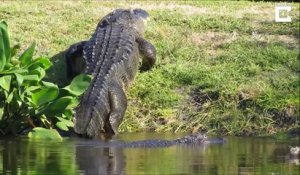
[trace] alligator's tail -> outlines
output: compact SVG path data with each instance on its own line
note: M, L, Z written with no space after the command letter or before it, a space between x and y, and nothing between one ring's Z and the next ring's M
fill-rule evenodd
M95 136L104 131L104 125L106 122L106 118L109 112L109 108L108 95L105 88L104 92L102 92L103 98L94 98L98 95L96 95L92 93L92 96L88 97L88 93L90 90L89 88L88 90L84 95L81 100L81 104L76 108L76 111L74 119L74 129L77 134L80 134L90 136ZM95 89L100 91L102 89L98 88L100 89Z

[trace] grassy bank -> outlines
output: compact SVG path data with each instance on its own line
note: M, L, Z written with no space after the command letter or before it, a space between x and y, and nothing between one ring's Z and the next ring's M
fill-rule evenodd
M143 2L126 4L105 2L61 2L57 1L47 2L0 2L0 19L6 20L9 24L12 41L26 47L33 42L37 43L37 54L52 57L74 43L89 38L101 17L116 8L125 7L135 8L140 7L148 11L152 17L145 37L156 46L158 55L156 67L151 71L139 74L128 94L129 104L127 112L119 130L123 131L153 130L160 131L207 131L213 134L244 135L256 134L261 135L270 134L299 127L299 93L300 89L299 80L299 4L292 4L292 23L274 23L274 3L232 2L212 2L206 1L197 3L185 2L165 3Z

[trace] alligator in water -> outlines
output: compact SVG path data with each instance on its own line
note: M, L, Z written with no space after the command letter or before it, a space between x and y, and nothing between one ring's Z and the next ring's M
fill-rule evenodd
M90 137L96 137L102 133L117 133L120 124L122 120L127 107L127 100L125 92L128 87L133 80L139 68L139 54L143 55L142 63L140 69L145 70L149 70L154 65L156 58L156 51L154 46L143 38L145 30L145 22L149 16L147 12L141 9L128 10L124 9L117 9L106 16L100 21L95 31L90 40L80 42L71 46L67 51L65 55L67 63L67 67L69 76L73 77L81 73L89 74L93 76L93 80L81 99L79 106L75 109L74 127L75 133Z
M147 140L139 141L125 142L121 142L113 143L112 145L116 147L128 147L132 148L139 147L148 147L152 148L159 147L169 147L175 145L192 145L197 146L208 144L212 144L212 143L216 144L221 143L225 143L225 139L223 138L206 138L208 137L204 134L193 134L185 136L184 137L173 140Z
M208 138L205 134L197 133L196 134L192 134L173 140L160 140L156 139L148 140L134 141L128 142L115 140L108 142L103 143L105 144L97 144L94 146L103 147L110 147L129 148L138 148L140 147L151 148L168 147L176 145L183 145L200 146L208 144L221 144L226 142L227 141L223 138Z

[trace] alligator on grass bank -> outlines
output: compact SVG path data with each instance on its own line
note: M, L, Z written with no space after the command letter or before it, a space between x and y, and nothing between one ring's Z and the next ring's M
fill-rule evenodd
M149 70L154 65L156 58L156 51L154 46L143 38L143 34L145 31L145 22L149 16L146 11L139 9L130 10L124 9L117 9L104 17L99 23L95 31L90 40L77 43L71 46L67 51L65 55L67 63L67 67L69 76L73 77L81 73L89 74L93 76L93 80L81 99L80 103L75 112L74 127L75 132L81 135L92 137L96 137L101 133L117 133L118 128L122 120L127 107L127 101L125 91L133 80L139 68L139 53L143 56L141 70Z

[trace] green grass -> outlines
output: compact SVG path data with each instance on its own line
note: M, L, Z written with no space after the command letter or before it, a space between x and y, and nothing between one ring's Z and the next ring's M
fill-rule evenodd
M126 7L142 7L150 13L151 17L145 37L157 47L157 63L152 71L138 74L134 83L128 92L129 106L120 130L125 131L153 130L158 131L207 131L212 134L245 135L266 135L289 130L299 127L299 94L300 90L299 81L300 64L299 51L299 4L292 4L292 23L274 23L274 3L266 2L221 2L186 2L180 1L173 3L163 2L158 4L153 2L128 2L127 4L115 2L41 2L0 2L0 18L8 22L13 42L26 46L33 42L37 42L38 54L52 57L62 51L72 44L89 38L94 30L100 18L115 8Z

